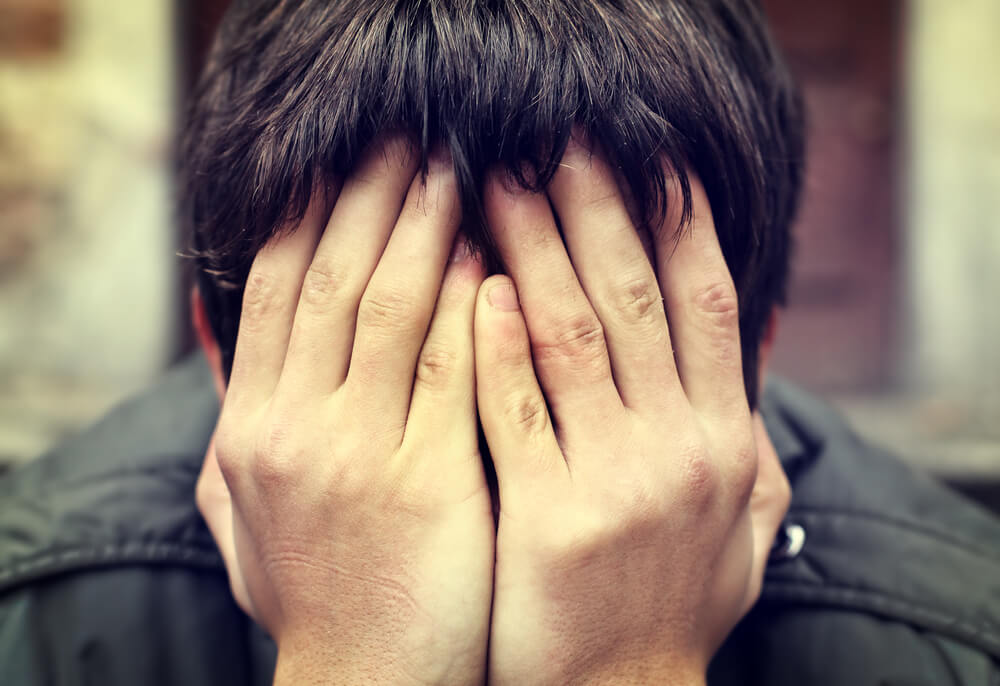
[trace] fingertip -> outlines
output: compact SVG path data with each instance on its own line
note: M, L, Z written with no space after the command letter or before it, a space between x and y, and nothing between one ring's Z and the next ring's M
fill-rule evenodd
M521 313L516 289L512 280L509 276L498 274L486 278L480 286L475 319L475 334L477 353L477 358L491 367L499 365L503 367L518 366L523 362L522 357L526 356L530 360L528 337L526 324Z
M486 277L486 269L475 249L462 232L458 233L453 243L451 252L446 266L442 290L459 290L466 294L471 289L471 301L475 301L481 285ZM463 299L470 296L463 295Z
M444 279L441 285L441 291L438 297L438 308L451 302L458 302L463 303L463 309L468 306L469 315L472 314L478 292L486 276L486 269L472 247L463 235L459 234L456 238L451 250L451 254L445 267Z
M530 189L536 184L536 174L534 170L526 166L521 169L520 177L513 171L505 167L498 167L492 169L487 173L484 188L484 203L488 215L494 219L503 216L513 208L517 206L526 198L539 197L544 199L544 194L536 193Z
M475 318L474 333L478 359L485 363L489 368L498 367L508 368L521 366L526 358L530 362L530 346L526 322L521 312L516 287L509 276L499 274L488 277L480 286Z
M484 281L480 290L484 303L493 311L505 313L520 311L520 304L516 288L512 280L507 275L494 275Z
M454 174L454 163L452 154L450 149L447 145L441 144L432 149L427 157L427 165L430 172L438 174Z
M419 155L420 147L415 139L411 134L403 132L391 132L384 135L375 141L372 147L373 151L378 151L388 164L402 168L415 170L419 163Z
M510 278L502 275L493 275L483 283L476 319L475 339L476 393L478 412L496 471L502 510L518 511L525 498L531 499L539 487L545 489L554 485L552 480L565 466L555 435L546 400L535 374L526 325L517 305L516 291Z
M386 177L404 179L407 184L418 172L420 161L419 147L414 139L405 133L393 132L382 134L372 141L364 151L354 168L344 180L343 186L376 185Z
M474 257L471 246L463 231L459 230L453 240L452 249L449 260L452 263L461 263L469 260Z

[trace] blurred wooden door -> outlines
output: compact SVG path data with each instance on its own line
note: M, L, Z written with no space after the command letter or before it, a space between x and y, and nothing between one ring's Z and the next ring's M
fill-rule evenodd
M781 319L774 361L776 369L818 390L876 390L891 382L896 366L900 318L899 286L901 262L898 202L901 98L901 3L897 0L763 0L774 31L805 93L810 126L805 194L796 228L797 242L789 307Z
M0 58L9 58L13 57L18 59L50 57L63 48L66 36L67 18L67 10L65 0L0 0Z

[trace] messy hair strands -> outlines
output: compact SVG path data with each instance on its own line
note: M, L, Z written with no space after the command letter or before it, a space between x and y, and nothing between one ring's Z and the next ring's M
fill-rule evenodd
M278 231L300 218L313 192L334 177L347 175L376 136L392 131L409 133L425 161L436 144L451 150L462 200L464 230L492 268L501 267L485 221L480 192L487 171L500 166L524 187L543 188L553 176L575 123L601 144L630 191L642 223L657 227L666 211L668 172L681 184L685 217L690 213L689 169L705 183L726 260L739 291L745 375L751 404L756 399L756 353L771 307L782 298L787 269L788 231L800 185L802 147L801 110L795 90L768 37L759 8L748 0L238 0L227 14L190 108L179 155L180 214L190 233L203 298L228 371L232 361L243 287L255 253Z

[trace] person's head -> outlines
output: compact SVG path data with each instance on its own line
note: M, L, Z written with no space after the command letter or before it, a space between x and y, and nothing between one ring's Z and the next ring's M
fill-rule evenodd
M574 125L600 144L632 197L640 230L659 226L670 202L683 202L685 218L690 213L689 171L697 175L706 189L722 249L739 294L743 361L748 398L755 405L759 348L774 306L784 299L790 248L789 230L798 199L803 161L803 125L800 97L767 32L763 15L755 0L237 0L226 16L190 107L180 153L181 216L190 234L200 293L228 375L232 363L243 289L253 257L275 232L302 214L314 189L352 169L367 146L381 134L402 130L418 142L424 161L436 145L447 145L455 164L463 204L463 229L491 269L501 269L482 210L480 194L487 171L506 167L523 185L544 188L556 169ZM667 193L673 173L681 193Z

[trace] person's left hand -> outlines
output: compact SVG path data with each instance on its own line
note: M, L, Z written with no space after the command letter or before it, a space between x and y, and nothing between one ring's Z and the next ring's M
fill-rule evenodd
M648 257L609 165L578 143L572 141L546 194L513 189L495 177L486 190L487 216L510 276L491 276L480 289L475 334L479 413L498 476L500 502L488 679L497 684L638 683L703 684L708 663L729 631L756 599L770 543L789 501L782 474L758 419L756 431L743 387L736 292L720 249L704 190L693 175L694 223L675 244L676 213L656 238L653 254ZM759 473L778 485L759 487L757 499L751 497Z

